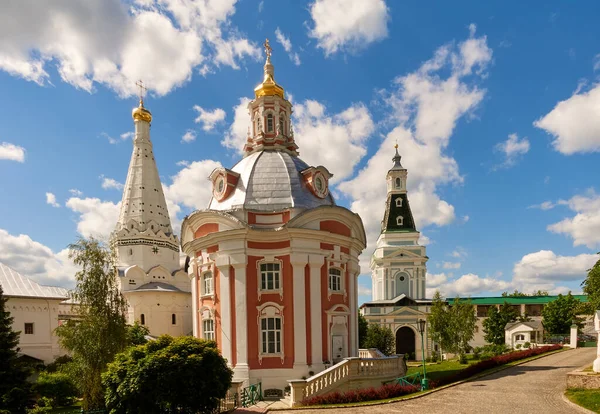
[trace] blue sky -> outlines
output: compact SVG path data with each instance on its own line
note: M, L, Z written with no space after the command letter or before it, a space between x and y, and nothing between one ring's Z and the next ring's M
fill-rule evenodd
M474 1L440 2L434 6L421 2L372 0L262 1L94 0L86 2L24 0L0 4L0 184L4 202L0 204L0 260L40 282L69 286L73 271L64 248L79 235L107 237L114 225L131 151L131 110L136 104L134 80L143 79L150 89L146 104L153 114L152 141L175 228L187 213L207 205L211 192L207 176L216 165L232 166L239 158L248 122L244 106L262 76L262 41L270 37L276 78L294 105L294 125L302 159L313 165L325 165L332 173L336 201L361 215L370 240L362 261L360 303L370 299L368 258L378 234L385 196L385 177L397 141L409 174L409 199L428 250L428 292L439 289L446 295L476 296L498 294L506 290L577 291L587 269L595 262L600 242L600 189L596 180L600 147L600 55L597 1L579 1L576 6L557 1L531 5L510 1L494 3Z

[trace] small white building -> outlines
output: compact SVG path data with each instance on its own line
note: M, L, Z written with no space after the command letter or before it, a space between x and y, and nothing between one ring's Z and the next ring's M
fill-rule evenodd
M519 345L523 346L527 342L534 344L543 342L543 327L541 321L537 320L531 320L533 321L521 322L512 322L507 324L505 328L505 342L508 347L515 348Z
M0 262L0 282L4 296L8 299L5 306L13 318L12 330L20 332L19 346L21 353L47 363L51 362L58 356L65 353L59 348L58 339L54 331L59 325L60 311L62 307L71 307L60 304L68 299L68 292L65 288L43 286L24 276Z

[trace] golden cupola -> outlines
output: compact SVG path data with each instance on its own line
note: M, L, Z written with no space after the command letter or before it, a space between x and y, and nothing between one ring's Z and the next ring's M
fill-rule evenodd
M274 67L271 62L271 53L272 49L270 46L269 41L270 40L266 39L264 46L266 54L266 61L264 67L264 77L263 82L256 87L254 91L255 93L255 97L258 98L264 96L278 96L284 99L284 91L283 87L277 84L274 79Z
M138 107L133 109L132 112L132 118L135 120L141 120L150 123L152 120L152 115L150 111L144 107L142 98L140 99Z

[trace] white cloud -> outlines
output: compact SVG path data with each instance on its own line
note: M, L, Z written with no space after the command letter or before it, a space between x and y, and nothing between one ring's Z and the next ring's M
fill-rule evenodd
M211 111L204 109L198 105L194 105L193 109L199 114L195 119L195 123L201 123L203 131L209 131L213 130L216 125L224 121L226 114L224 110L220 108L217 108Z
M82 196L83 194L83 192L77 189L70 189L69 192L70 193L74 196Z
M593 190L588 190L587 195L577 195L566 201L560 200L557 204L566 205L577 214L570 218L566 218L559 222L550 225L546 228L552 232L566 235L572 238L574 246L584 245L591 249L600 246L600 195L596 194Z
M124 185L114 179L106 177L103 174L99 177L103 180L101 185L103 189L111 189L122 190L124 187Z
M250 118L248 108L248 104L250 103L251 99L245 97L239 98L239 104L233 108L234 117L233 121L221 142L224 147L236 150L240 155L243 151L243 148L247 138L247 134L250 123Z
M520 157L528 152L530 148L530 144L527 138L525 137L519 140L518 134L514 133L509 135L507 140L499 143L495 147L495 149L503 153L505 158L503 163L496 167L510 167L514 165Z
M238 69L240 60L247 56L259 58L260 49L241 36L229 20L235 11L236 0L185 1L175 0L138 1L133 3L116 0L91 0L74 4L69 0L58 0L41 3L35 0L20 0L0 15L0 69L41 85L51 83L47 67L56 65L61 80L78 88L91 92L96 83L104 84L124 97L135 93L135 80L143 78L150 89L160 96L190 80L194 68L206 62L213 66L226 65Z
M594 57L593 64L593 70L595 71L600 70L600 54L598 54Z
M71 288L74 284L74 273L79 270L68 258L68 250L64 249L57 253L55 253L48 247L38 242L33 240L27 235L22 234L14 236L4 229L0 229L0 262L4 263L25 276L30 278L39 283L45 285L57 285Z
M358 295L361 296L371 296L372 292L372 291L371 287L366 285L358 284Z
M128 132L127 132L120 134L120 138L123 140L132 139L134 136L134 132L130 132L132 131Z
M46 203L56 208L60 207L60 204L56 201L56 197L53 193L49 192L46 192Z
M461 265L461 263L459 262L443 262L443 269L460 269Z
M443 226L452 222L455 217L454 207L439 197L437 190L440 185L453 184L459 185L463 181L456 160L444 153L458 120L473 111L483 98L485 91L478 88L475 82L480 79L491 59L492 52L487 45L485 36L476 38L472 28L468 40L457 45L447 45L438 49L432 58L414 72L397 78L387 100L393 112L390 122L397 124L384 138L380 147L370 159L356 177L339 185L340 190L351 197L351 209L359 214L363 220L367 233L369 248L365 253L369 255L379 234L381 220L383 216L386 191L385 175L392 165L394 143L398 144L403 166L408 169L408 188L411 207L418 229L431 225ZM476 52L475 46L482 49Z
M421 232L418 241L418 243L422 246L426 246L432 243L432 240L427 236L422 233Z
M212 188L208 179L211 172L222 165L219 162L211 160L194 161L178 172L172 179L172 184L168 186L163 185L168 203L177 204L181 204L193 209L207 209L212 193ZM169 210L171 213L171 205L168 205Z
M581 94L579 90L569 98L560 102L547 114L534 122L534 126L542 129L554 136L553 147L562 154L569 155L577 153L596 152L600 151L600 118L597 113L600 106L600 83L588 91Z
M458 246L454 251L452 251L450 255L455 258L462 260L463 260L467 257L468 253L467 252L463 247Z
M293 52L291 42L280 30L278 26L275 32L277 42L281 44L284 48L288 55L291 61L297 66L301 64L301 60L297 52Z
M552 290L556 289L555 283L578 281L582 280L586 277L587 271L599 259L599 255L589 254L582 254L575 256L560 256L551 251L545 250L540 251L523 256L520 261L516 263L513 269L513 287L526 292L538 290Z
M185 167L189 166L190 162L186 160L181 160L176 163L177 166Z
M117 222L120 208L120 202L116 204L109 201L103 201L97 198L86 198L72 197L64 204L79 215L77 225L77 230L83 237L95 237L107 241Z
M192 130L187 130L183 136L182 137L182 142L187 143L189 143L195 141L196 137L196 132Z
M25 150L23 147L19 146L6 142L2 142L0 145L0 160L10 160L19 162L23 163L25 159Z
M557 205L550 201L545 201L540 204L536 204L534 205L528 206L528 209L534 209L549 210L555 207Z
M510 283L490 276L482 277L471 273L463 275L456 279L451 279L445 273L435 275L427 274L427 287L426 291L427 297L432 297L436 290L440 291L443 297L449 298L453 298L457 296L464 298L477 295L486 292L503 292L511 287Z
M309 31L309 36L317 39L318 45L328 55L341 51L353 51L364 48L371 43L388 37L387 24L389 19L388 10L384 0L373 0L369 1L359 0L315 0L310 6L310 13L315 26Z

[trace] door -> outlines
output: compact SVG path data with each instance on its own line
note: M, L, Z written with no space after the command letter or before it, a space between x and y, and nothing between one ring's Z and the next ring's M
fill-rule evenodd
M415 359L415 348L416 350L415 341L415 333L410 327L404 326L396 331L396 354L409 354L409 358Z
M332 335L332 354L333 364L337 363L347 356L344 338L342 335Z

